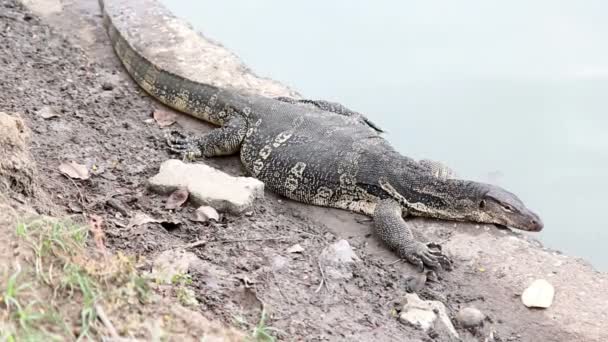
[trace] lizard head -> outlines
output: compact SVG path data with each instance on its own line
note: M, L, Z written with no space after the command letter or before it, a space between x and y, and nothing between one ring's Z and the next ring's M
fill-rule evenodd
M543 224L539 216L526 207L520 199L515 195L497 186L488 184L484 184L483 188L488 190L480 192L480 196L470 204L476 208L471 208L470 213L467 218L478 222L495 224L503 226L507 226L522 230L536 232L542 230Z

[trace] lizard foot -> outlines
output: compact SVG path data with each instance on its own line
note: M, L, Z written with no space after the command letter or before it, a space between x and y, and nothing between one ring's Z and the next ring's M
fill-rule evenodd
M200 146L198 139L189 137L178 131L171 131L169 134L165 135L166 140L168 145L171 152L181 155L183 159L190 160L200 157L204 154Z
M403 253L406 260L418 268L420 272L424 271L425 266L432 268L442 268L448 270L452 270L452 261L447 256L442 253L440 244L434 243L425 244L418 242L409 248Z

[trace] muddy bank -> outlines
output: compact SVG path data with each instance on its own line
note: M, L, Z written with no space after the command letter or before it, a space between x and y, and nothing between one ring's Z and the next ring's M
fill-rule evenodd
M220 222L199 223L189 220L195 208L190 205L179 211L164 210L165 198L147 190L145 182L169 156L162 141L163 131L151 118L151 113L161 107L140 90L126 75L111 50L100 20L97 1L26 1L33 14L11 1L3 0L0 18L1 58L0 110L21 113L32 134L31 150L40 174L40 188L52 196L53 204L39 210L64 214L97 214L106 221L107 243L110 250L136 254L149 261L141 267L151 269L151 261L164 250L201 240L214 241L190 250L197 256L188 269L198 304L196 310L206 317L249 330L259 321L263 303L268 314L266 323L280 340L441 340L445 335L434 331L426 332L399 322L394 313L407 294L407 277L416 272L385 250L371 234L369 223L358 223L362 217L346 212L303 205L266 193L266 198L257 202L250 216L224 215ZM416 220L417 229L429 240L444 241L445 248L455 260L455 270L441 273L437 282L428 283L419 293L422 298L437 300L445 304L460 336L466 340L483 340L492 336L495 341L601 341L607 339L608 318L603 305L608 299L606 274L595 272L586 262L543 249L535 242L519 235L493 227ZM348 241L361 261L354 264L349 279L324 279L317 258L326 247L342 239ZM529 283L536 278L546 278L557 288L553 306L546 310L529 310L522 305L519 296ZM488 317L480 328L464 329L453 319L458 309L475 306ZM71 180L59 174L58 165L65 161L74 161L88 166L92 175L88 180ZM216 54L221 45L212 49L204 49L196 54L181 54L179 49L164 52L184 61L183 66L199 70L206 53ZM236 157L208 159L209 164L236 176L244 173ZM176 128L191 132L205 132L213 128L179 114ZM151 223L129 228L129 218L141 213L180 224L166 225ZM269 80L258 79L244 67L221 81L230 84L237 77L253 80L252 91ZM58 115L50 118L40 112L48 106ZM289 253L286 249L299 243L303 252ZM109 198L120 204L121 210L110 204Z

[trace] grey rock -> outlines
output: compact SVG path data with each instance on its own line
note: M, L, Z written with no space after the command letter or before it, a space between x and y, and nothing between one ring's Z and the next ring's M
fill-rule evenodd
M360 259L352 249L347 240L340 240L324 249L319 257L320 263L323 267L325 274L328 278L336 280L345 279L351 279L353 275L352 272L351 267L353 263L360 261Z
M473 307L468 307L460 310L456 315L456 319L460 324L462 326L466 328L474 327L482 324L483 320L485 319L485 315L479 310Z
M420 299L416 293L406 294L406 299L401 311L399 319L403 323L418 327L424 331L428 331L431 327L439 331L445 331L449 334L451 338L460 338L447 314L445 305L438 301L429 301Z
M350 263L360 261L360 258L355 254L347 240L341 240L324 249L321 254L320 258L328 263L339 264L346 263Z
M171 159L162 163L158 174L149 179L148 184L151 189L162 194L168 194L180 187L186 187L190 194L190 198L195 204L210 206L221 212L228 212L239 214L250 209L254 199L264 197L264 184L255 178L247 177L234 177L202 163L186 164L179 160Z

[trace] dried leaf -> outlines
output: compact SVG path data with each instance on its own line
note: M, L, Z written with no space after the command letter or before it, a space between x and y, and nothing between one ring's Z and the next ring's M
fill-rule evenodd
M175 209L179 207L185 203L188 198L189 194L188 190L185 188L179 188L173 192L168 198L165 207L167 209Z
M208 206L201 206L195 211L194 216L191 220L198 222L206 222L210 220L219 221L219 215L217 211L212 207Z
M72 161L68 163L62 163L59 167L59 171L65 175L71 178L76 179L80 179L84 180L89 179L90 175L88 170L86 166L81 164L76 163Z
M157 108L156 110L155 108L153 115L154 119L161 128L169 126L175 123L176 121L177 116L176 114L163 109Z

